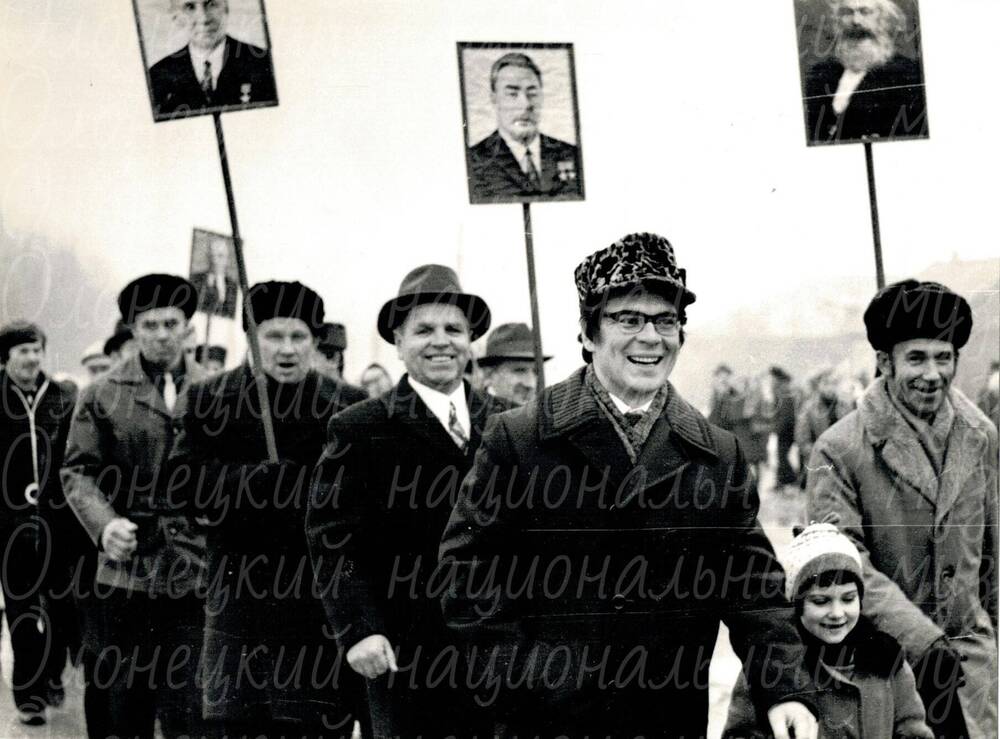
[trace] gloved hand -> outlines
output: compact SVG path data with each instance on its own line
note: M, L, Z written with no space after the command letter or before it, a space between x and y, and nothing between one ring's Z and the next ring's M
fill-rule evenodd
M949 687L958 687L965 684L964 672L961 663L966 659L953 648L946 637L942 636L933 642L920 658L914 666L914 673L919 690L924 686L937 692Z

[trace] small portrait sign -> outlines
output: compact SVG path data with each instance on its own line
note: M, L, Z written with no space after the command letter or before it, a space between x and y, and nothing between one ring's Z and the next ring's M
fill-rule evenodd
M235 246L231 237L196 228L193 232L191 256L190 279L198 292L198 311L215 316L233 319L236 315L238 290L238 274L235 253Z

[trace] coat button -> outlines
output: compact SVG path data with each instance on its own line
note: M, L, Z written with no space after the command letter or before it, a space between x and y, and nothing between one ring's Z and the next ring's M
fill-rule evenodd
M172 536L176 536L178 532L178 530L177 526L173 525L172 525L167 528L169 532Z
M625 607L626 599L625 595L620 593L616 593L612 599L613 606L616 611L621 611Z

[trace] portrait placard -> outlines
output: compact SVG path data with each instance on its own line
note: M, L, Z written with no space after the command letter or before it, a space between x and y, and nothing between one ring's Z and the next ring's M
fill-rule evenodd
M194 229L192 238L190 278L198 293L198 311L208 314L233 319L236 315L238 291L238 274L234 243L232 237L200 229Z
M929 134L917 0L794 0L807 145L819 145L927 138Z
M274 106L278 103L266 18L263 0L133 0L141 51L154 120L158 122L214 113Z
M459 42L457 46L469 195L471 204L574 200L584 200L583 162L572 43L547 43Z

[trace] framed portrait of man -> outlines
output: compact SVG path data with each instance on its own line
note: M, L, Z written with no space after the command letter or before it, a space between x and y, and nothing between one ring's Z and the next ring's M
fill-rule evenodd
M584 200L583 162L572 43L500 43L459 42L457 46L469 199L471 204L571 200Z
M141 51L154 120L157 122L221 112L275 106L278 102L269 38L263 0L133 0Z
M234 243L231 237L201 229L193 229L190 271L190 279L198 292L198 305L197 310L209 315L234 319L236 315L237 301L239 286Z
M928 138L929 130L917 0L794 0L807 145L819 145Z

